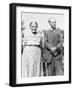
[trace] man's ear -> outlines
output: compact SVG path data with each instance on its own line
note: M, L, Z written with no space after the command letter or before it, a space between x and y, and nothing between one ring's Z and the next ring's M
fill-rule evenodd
M50 26L51 25L51 21L49 21Z
M48 20L48 23L50 23L50 20Z

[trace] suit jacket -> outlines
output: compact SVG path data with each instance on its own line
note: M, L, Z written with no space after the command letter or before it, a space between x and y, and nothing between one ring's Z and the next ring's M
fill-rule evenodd
M53 56L51 52L51 48L54 47L58 48L56 49L61 49L63 45L63 40L61 36L61 30L59 28L53 31L49 30L44 32L44 43L43 56L44 61L48 62L49 64L51 61Z

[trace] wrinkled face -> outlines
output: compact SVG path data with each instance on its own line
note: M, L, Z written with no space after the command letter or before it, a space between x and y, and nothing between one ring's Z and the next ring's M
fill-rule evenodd
M50 26L54 29L56 29L56 21L50 21Z
M32 22L30 23L30 27L32 31L32 32L36 32L38 27L37 23L36 22Z
M52 29L56 29L56 20L54 18L50 18L49 21L49 23Z

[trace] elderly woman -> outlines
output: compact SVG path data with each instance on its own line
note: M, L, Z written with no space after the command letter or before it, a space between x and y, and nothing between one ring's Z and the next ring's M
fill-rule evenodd
M25 46L23 51L22 60L22 77L36 77L40 76L40 69L41 55L41 48L40 47L42 39L42 35L38 32L37 33L38 23L36 22L31 22L30 24L30 28L31 32L29 31L25 32L24 39L24 44Z

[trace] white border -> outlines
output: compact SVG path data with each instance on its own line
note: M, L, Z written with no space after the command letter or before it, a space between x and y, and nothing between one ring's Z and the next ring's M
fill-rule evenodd
M51 9L47 8L46 9L44 8L39 8L25 7L26 8L22 7L18 7L17 5L16 10L16 83L19 84L31 83L44 82L49 82L64 81L68 81L69 79L69 12L66 8L66 10L60 9L53 9L49 8ZM27 12L33 12L48 13L57 13L64 14L65 18L65 22L64 35L64 50L65 48L64 53L64 76L56 76L42 77L27 78L21 78L21 13L22 11Z

